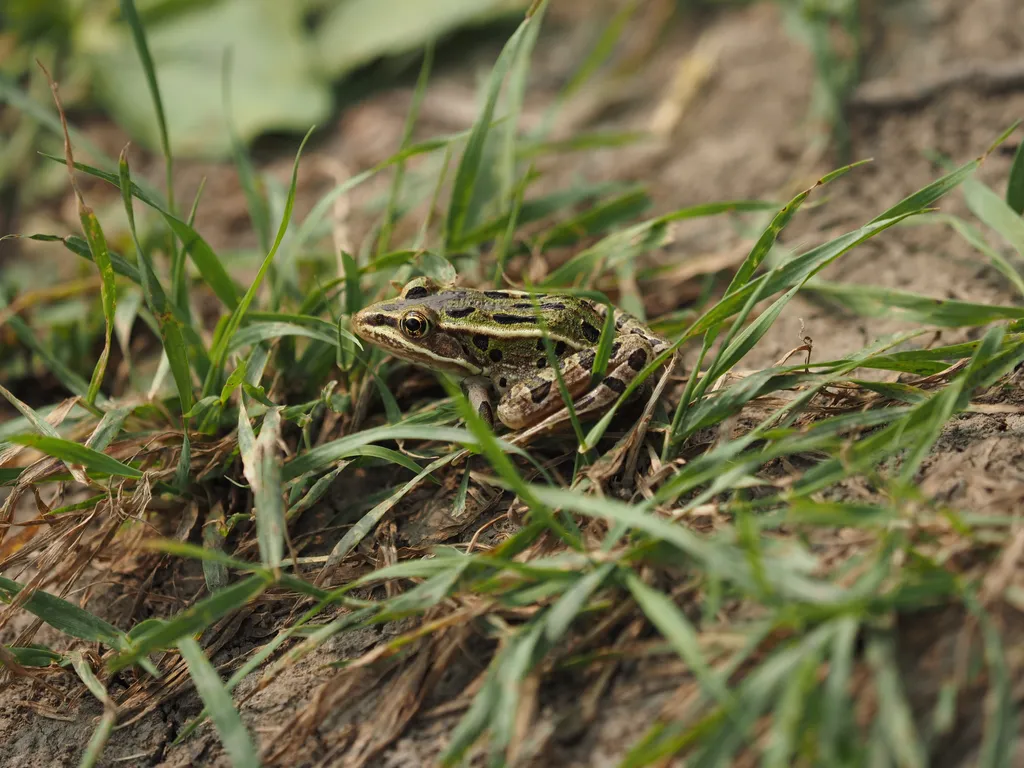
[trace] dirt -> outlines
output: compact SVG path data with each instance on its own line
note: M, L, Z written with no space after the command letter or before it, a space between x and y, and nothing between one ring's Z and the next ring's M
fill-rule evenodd
M662 138L641 146L569 157L547 171L557 179L579 172L590 179L633 179L647 184L657 212L721 199L785 199L840 163L833 153L804 152L821 127L808 118L814 71L809 52L792 37L774 3L675 21L643 66L615 89L585 92L572 118L589 129L637 129L664 119L669 83L682 62L710 63L710 71ZM926 153L936 151L958 164L983 153L995 137L1024 113L1024 77L1016 81L1005 72L1024 70L1024 6L1016 0L943 0L885 3L870 4L864 81L849 105L850 159L874 159L828 188L829 203L801 212L782 240L792 249L823 241L866 222L942 173ZM687 673L636 659L606 682L584 673L566 676L542 691L537 731L530 734L522 764L542 766L612 766L663 710L679 706L673 695ZM993 303L1016 302L1007 284L969 247L939 227L899 227L848 254L823 275L828 280L893 287L934 296ZM953 421L920 472L924 492L980 514L1012 514L1024 491L1024 419L999 412L968 415ZM76 764L102 710L96 701L62 702L49 693L17 685L0 696L0 766L28 767ZM258 690L254 679L240 686L243 718L263 748L271 751L317 697L329 695L337 680L325 664L358 657L398 629L386 627L341 635ZM402 88L373 97L341 114L334 132L318 139L303 170L299 207L300 215L325 187L390 155L398 141L412 88ZM114 734L103 755L102 765L172 766L229 764L209 724L180 746L170 742L200 707L194 694L186 692ZM851 316L811 298L797 297L743 365L769 365L810 335L817 360L835 358L910 325L895 315L870 320ZM458 651L424 706L390 747L364 764L379 766L431 765L465 710L465 691L484 668L479 658ZM249 246L244 200L230 167L185 163L180 170L180 189L193 190L202 174L210 178L197 226L215 248ZM423 136L465 128L472 115L477 74L492 62L497 50L486 44L436 73L419 129ZM907 617L901 631L900 658L910 680L927 681L927 664L947 665L963 617L944 612ZM525 120L535 119L582 50L590 28L568 25L541 35ZM745 253L752 242L722 217L678 226L674 242L650 256L652 262L685 265L689 259ZM301 764L345 765L338 750L360 733L362 709L315 728ZM940 763L950 767L975 764L980 736L981 692L969 692L978 715L959 724ZM367 231L367 219L355 213L383 189L386 179L360 188L351 198L344 236L357 244ZM246 619L217 661L225 664L254 646L263 628L256 616ZM670 289L641 285L651 314L678 305L679 282ZM1002 150L989 157L981 171L983 181L1003 185L1012 155ZM415 659L385 679L388 691L416 685ZM266 150L265 163L286 180L292 162L287 153ZM917 713L929 711L936 689L921 684L910 690ZM1009 616L1003 626L1008 648L1021 641L1021 621ZM657 17L652 15L632 32L638 50ZM949 330L932 343L950 343L972 337L971 331ZM942 201L945 212L967 211L959 192ZM36 222L22 222L22 231L40 229Z

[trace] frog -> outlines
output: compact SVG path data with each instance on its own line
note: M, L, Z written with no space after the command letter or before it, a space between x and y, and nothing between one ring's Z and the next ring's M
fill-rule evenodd
M554 369L549 365L548 343L577 415L603 411L619 398L640 372L670 345L631 314L588 298L567 294L502 289L482 290L443 284L428 277L416 277L405 284L397 297L376 302L352 315L352 329L358 337L404 361L461 379L461 386L475 412L492 428L496 420L512 431L530 428L566 409ZM613 312L614 334L604 375L595 384L593 371L608 310Z

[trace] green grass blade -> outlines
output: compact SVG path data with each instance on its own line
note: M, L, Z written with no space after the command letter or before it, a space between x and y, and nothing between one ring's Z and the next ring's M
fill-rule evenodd
M230 695L217 672L198 643L188 636L178 641L178 648L187 665L194 684L219 735L223 746L234 768L257 768L261 765L256 747L243 723Z
M266 573L256 573L241 580L230 586L203 599L184 611L160 623L140 636L134 638L132 646L110 660L107 665L112 673L140 661L153 652L171 647L184 637L199 633L228 613L243 606L267 588L273 581Z
M286 482L311 472L323 470L347 455L353 450L372 443L389 440L424 440L449 442L476 447L477 439L467 430L454 428L399 424L364 430L316 447L297 456L284 466L282 478ZM515 450L512 446L504 443L504 450Z
M896 314L917 322L946 327L975 327L1002 320L1018 320L1024 318L1024 307L1002 306L935 298L897 289L866 285L856 285L818 281L806 289L841 304L845 308L864 316L891 317Z
M496 658L489 670L482 687L475 697L466 713L452 732L449 742L439 759L439 764L445 768L450 768L459 764L467 751L479 738L491 720L500 697L500 683L496 672L498 659Z
M168 208L172 213L176 210L173 185L173 160L163 104L153 60L150 52L143 25L136 8L134 0L120 0L120 7L122 16L130 28L134 43L140 59L150 95L156 114L161 146L165 162L165 191Z
M492 122L502 85L509 70L515 60L531 25L534 21L527 16L506 43L490 74L486 90L486 100L471 129L454 179L444 233L445 253L455 250L467 227L469 214L474 202L478 177L483 163L485 146L488 134L493 127Z
M104 713L88 744L79 764L80 768L90 768L97 764L116 722L116 706L107 690L99 680L88 663L80 652L76 651L70 655L72 666L85 686L104 706Z
M41 590L35 590L24 603L22 607L54 628L66 634L86 641L102 643L112 648L119 649L125 647L126 639L124 633L100 618L67 601ZM9 603L24 589L24 585L0 575L0 601Z
M91 472L137 479L143 476L142 472L107 455L72 441L36 434L19 434L6 438L10 442L32 447L41 452L65 462L81 465Z
M85 400L91 404L95 403L105 374L110 352L116 307L116 290L114 273L105 237L99 222L93 211L80 201L79 214L93 260L97 267L101 277L101 303L105 322L104 345L94 369Z
M878 216L869 223L874 224L882 221L899 217L926 208L967 180L981 164L980 158L967 163L909 196Z
M578 579L563 594L544 616L543 625L543 639L548 646L553 646L567 633L571 625L585 608L587 603L612 572L615 566L610 563L604 563Z
M258 542L262 561L265 566L276 571L280 568L284 553L285 523L281 484L281 468L278 453L281 424L280 409L274 408L267 411L259 436L249 450L244 450L240 439L245 477L249 482L254 498ZM249 424L243 403L239 405L239 433Z
M230 309L234 309L238 303L237 289L225 270L220 260L202 237L189 225L170 212L153 196L143 190L134 180L130 189L131 195L158 212L181 242L183 251L188 253L205 281L223 303ZM75 169L106 181L120 188L119 176L75 161ZM65 164L65 159L42 152L43 157ZM182 297L174 297L178 300Z
M626 575L626 585L643 612L681 658L700 683L705 695L722 705L727 705L731 700L731 694L722 681L708 665L700 648L697 632L691 623L668 596L649 586L633 573Z
M101 452L105 450L121 431L126 420L134 409L130 405L125 407L113 408L105 413L85 443L86 447Z
M1024 259L1024 218L993 190L974 177L965 181L963 187L964 198L971 212L1013 246L1019 256Z
M65 662L65 657L41 645L17 646L10 646L4 645L3 649L12 655L17 663L26 667L47 667L54 664L61 665Z
M928 763L927 751L917 731L909 704L904 695L891 641L876 636L868 642L866 656L874 674L877 691L878 719L889 750L901 768L924 768Z
M12 393L0 384L0 396L4 397L25 419L33 428L43 435L57 439L60 439L60 435L55 428L28 405L19 399Z
M409 110L406 115L399 150L399 154L410 146L413 132L426 91L434 61L435 43L431 38L426 44L424 54ZM405 164L403 159L397 163L389 194L387 206L377 240L375 260L386 253L389 247L405 176Z
M6 103L46 128L57 136L64 137L64 128L58 115L47 106L41 104L28 97L15 83L11 81L6 73L0 73L0 103ZM67 129L76 146L83 149L96 160L104 162L110 167L114 167L115 163L113 159L108 156L84 134L69 125Z
M313 131L312 127L304 137L296 154L288 193L282 217L274 243L261 265L252 283L222 329L211 353L211 367L203 389L203 395L208 396L222 385L220 379L231 339L240 326L268 270L272 264L290 222L295 199L299 163L303 149Z
M618 263L660 242L665 236L667 225L675 221L732 213L753 212L778 209L778 204L761 201L744 201L740 200L702 204L678 210L632 226L610 235L574 256L551 273L542 284L546 286L564 286L572 284L577 278L592 270L599 264L608 269L616 267Z
M89 385L86 381L56 358L52 352L40 343L26 323L19 317L14 316L8 319L6 324L14 333L20 343L37 355L43 362L45 366L67 390L82 398L83 404L98 415L100 410L87 404L86 399ZM6 307L7 303L4 299L0 290L0 308Z
M1019 215L1024 215L1024 142L1020 142L1014 157L1008 177L1006 199L1008 206Z
M782 231L789 223L806 200L816 189L827 184L867 161L862 161L842 167L820 178L814 185L798 194L792 199L775 215L735 274L726 291L727 295L748 282L775 244Z
M253 346L261 342L286 337L303 337L318 340L336 347L339 343L339 335L361 346L360 340L345 330L330 326L330 332L325 332L319 325L315 326L299 325L293 323L276 321L265 321L251 323L234 334L228 343L228 353L232 352L244 347Z
M1022 295L1024 295L1024 279L1016 268L1000 253L989 244L982 233L978 229L968 222L955 216L950 215L938 218L947 223L971 245L987 257L995 268L1007 278Z
M808 706L817 683L817 672L820 665L820 657L821 649L816 649L801 660L776 702L771 727L763 753L764 757L762 765L766 768L788 768L793 765L802 737L801 730Z

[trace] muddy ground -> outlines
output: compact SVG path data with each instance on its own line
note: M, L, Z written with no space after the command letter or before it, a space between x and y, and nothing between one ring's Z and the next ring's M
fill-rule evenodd
M822 128L807 118L814 71L808 51L788 33L779 9L768 4L677 20L640 69L609 89L583 92L564 130L669 127L658 141L561 160L560 173L646 183L658 212L716 199L785 199L840 163L834 151L806 151ZM1013 121L1024 117L1024 5L1017 0L923 0L869 4L863 82L849 104L850 159L874 159L829 188L829 204L802 213L782 240L791 247L817 243L860 225L942 173L926 153L934 150L960 163L978 155ZM524 763L539 766L611 766L671 701L684 671L639 661L614 678L584 718L572 680L542 698L538 732L530 735L539 752ZM828 279L895 287L939 297L1001 303L1016 301L1008 286L970 248L938 227L901 227L854 251L828 270ZM950 427L924 468L924 488L959 506L1009 512L1024 494L1024 418L1006 414L965 416ZM421 712L381 755L366 746L362 762L335 762L338 747L359 723L360 711L324 720L306 754L281 764L431 765L467 704L462 692L483 668L469 644L455 659ZM22 768L75 764L101 710L90 698L68 706L36 690L16 686L0 695L0 765ZM397 144L412 89L407 87L380 94L340 115L334 133L318 140L305 166L299 206L308 205L323 188L388 156ZM346 634L286 671L242 704L243 717L264 748L273 745L325 691L323 663L357 656L400 629L389 627ZM174 766L228 765L212 727L206 726L181 746L169 746L183 723L201 709L196 696L186 692L116 732L104 754L102 765ZM771 364L810 335L818 359L833 359L908 325L894 317L865 320L798 296L743 365ZM497 54L490 41L441 66L426 100L420 131L425 136L465 128L474 115L476 76ZM912 701L929 708L963 617L945 612L908 619L900 644ZM216 249L247 237L244 199L231 168L187 163L180 171L180 189L188 190L209 174L206 198L214 203L201 211L196 225ZM535 119L577 59L586 36L554 18L539 42L526 120ZM722 218L687 222L654 261L741 257L752 244ZM980 700L935 765L968 767L976 761L982 708ZM215 659L222 664L258 645L267 631L258 611L246 619ZM696 73L708 68L680 113L665 112L669 81L685 59ZM988 158L980 177L1003 188L1013 147ZM115 622L131 586L124 584L89 604ZM366 230L357 210L375 191L368 187L352 197L348 236L356 243ZM680 304L667 290L642 285L652 315ZM292 150L260 149L265 163L287 177ZM660 23L652 16L635 29L633 43L641 51L650 26ZM123 138L94 125L94 132L116 154ZM949 212L965 212L962 197L956 192L942 203ZM1007 647L1021 637L1021 621L1007 621ZM182 590L199 581L196 571L176 575ZM969 332L943 331L942 343L964 340ZM41 231L24 216L19 231Z

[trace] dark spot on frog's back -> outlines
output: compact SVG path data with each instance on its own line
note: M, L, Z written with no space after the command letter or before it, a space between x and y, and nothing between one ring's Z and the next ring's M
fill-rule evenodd
M492 362L497 363L501 362L503 355L501 349L492 349L489 353L489 357Z
M484 295L488 298L500 300L507 299L509 295L503 291L484 291Z
M646 350L638 349L631 353L627 361L630 368L638 372L642 370L646 364L647 360Z
M534 318L526 316L522 316L503 313L496 313L491 316L494 322L504 325L527 324L534 324L535 322Z
M600 331L588 322L584 321L582 324L581 329L583 336L591 343L596 343L600 337Z
M550 392L551 388L551 381L546 381L541 384L531 389L530 392L531 398L534 403L539 403L546 399Z
M563 341L558 341L555 346L555 355L558 357L562 357L566 351L568 345Z
M579 361L580 366L585 369L591 369L593 366L596 359L596 352L593 350L586 350L580 354Z
M406 293L404 297L406 299L417 299L425 297L430 294L429 290L423 286L415 286Z
M538 303L537 307L541 310L564 310L567 305L557 302ZM518 309L530 310L535 309L535 305L531 302L521 302L512 305L513 308Z
M472 306L468 306L466 307L461 307L451 308L446 311L446 313L449 317L458 319L467 317L475 312L476 308Z
M486 351L489 345L489 337L484 334L477 334L473 336L473 344L481 350Z
M612 376L608 376L601 382L611 390L617 394L620 394L625 391L626 387L624 382Z

